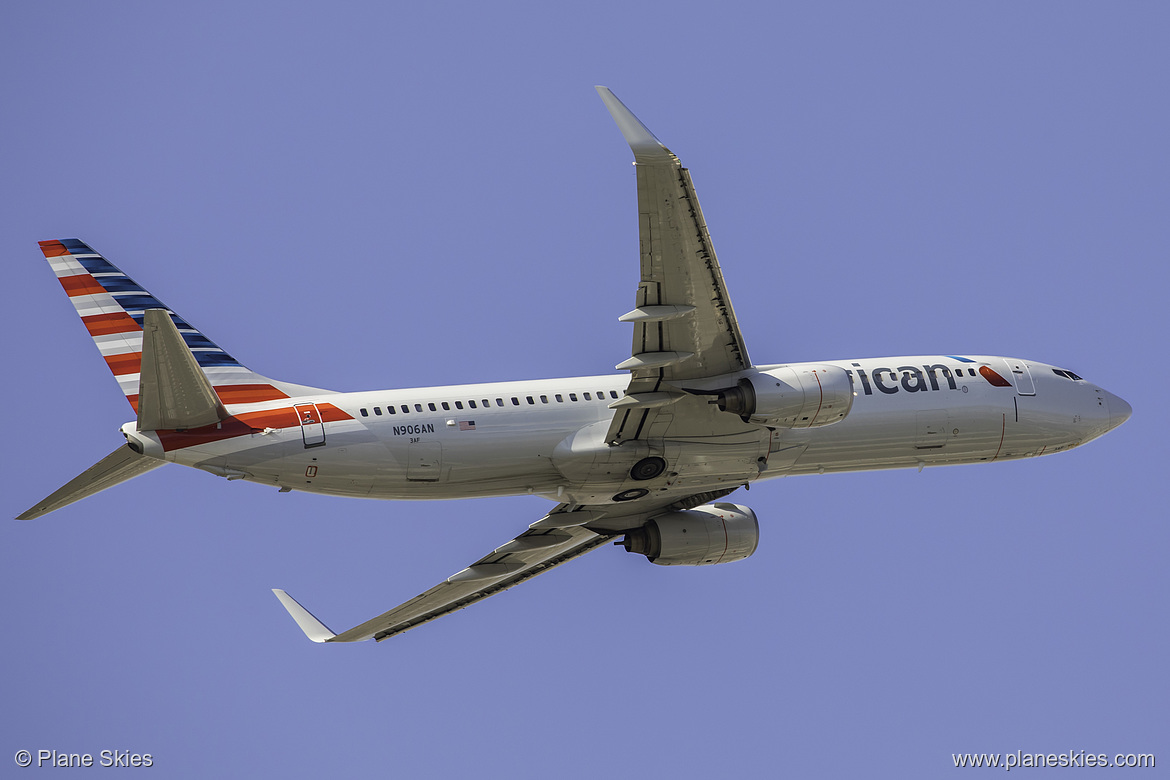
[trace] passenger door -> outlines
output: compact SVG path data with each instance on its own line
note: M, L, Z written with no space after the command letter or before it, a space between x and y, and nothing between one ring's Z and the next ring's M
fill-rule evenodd
M322 419L319 410L315 404L297 404L295 408L301 428L305 448L317 447L325 445L325 434Z
M1035 395L1035 386L1028 366L1022 361L1011 359L1005 359L1008 368L1012 378L1012 382L1020 396L1031 396Z

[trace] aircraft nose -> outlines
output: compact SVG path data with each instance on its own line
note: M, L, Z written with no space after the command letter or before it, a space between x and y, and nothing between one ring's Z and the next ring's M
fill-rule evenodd
M1110 429L1114 429L1128 420L1132 414L1132 408L1127 401L1105 390L1105 394L1110 421L1109 425Z

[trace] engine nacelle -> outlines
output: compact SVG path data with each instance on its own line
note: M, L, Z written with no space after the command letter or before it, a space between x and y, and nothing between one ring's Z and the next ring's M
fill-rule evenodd
M718 392L717 404L720 410L737 414L746 422L785 428L807 428L833 424L845 418L851 408L854 396L852 379L849 372L836 366L821 364L799 364L791 366L784 366L753 374L740 380L737 386Z
M624 544L627 551L646 555L651 562L660 565L706 565L746 559L756 551L759 539L758 522L754 511L745 506L727 503L714 503L658 516L640 528L626 534Z

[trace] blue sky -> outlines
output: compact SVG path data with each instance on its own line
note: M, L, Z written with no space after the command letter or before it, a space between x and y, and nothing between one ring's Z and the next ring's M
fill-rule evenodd
M634 301L637 235L631 154L591 86L606 83L691 169L751 354L759 363L903 354L1008 354L1064 365L1130 401L1134 419L1105 438L1067 454L1004 464L778 480L735 495L762 518L760 551L743 563L673 571L609 547L463 612L381 644L318 646L306 641L268 590L285 587L335 629L348 628L424 590L514 535L548 508L538 497L410 504L292 495L170 466L34 522L0 524L0 601L6 636L0 651L0 767L19 749L151 752L157 777L310 776L377 771L399 776L857 776L939 777L957 752L1153 753L1168 763L1166 362L1155 348L1165 337L1170 188L1167 8L1153 3L650 4L94 3L9 4L0 13L0 245L9 269L3 317L11 373L3 506L11 518L114 449L131 412L37 250L36 240L74 236L88 242L246 364L269 377L347 390L604 373L629 354L629 326L615 321Z

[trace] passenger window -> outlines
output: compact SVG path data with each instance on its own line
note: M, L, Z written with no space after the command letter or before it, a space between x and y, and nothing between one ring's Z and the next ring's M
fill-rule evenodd
M486 409L486 408L490 408L490 403L489 399L483 399L482 402L482 407Z
M427 404L430 411L435 412L433 411L437 411L435 404L432 402Z
M388 405L387 410L388 413L392 415L396 414L396 410L395 409L392 405Z
M528 404L533 405L535 404L534 398L531 396L527 396L526 399Z
M977 375L975 369L968 369L968 374L973 377Z
M370 416L369 415L368 410L364 408L363 407L360 411L361 416L366 417Z
M545 404L549 403L547 395L541 395L540 398L542 403Z
M471 409L476 409L477 405L475 400L469 400L469 405Z
M611 398L615 399L615 400L619 398L617 391L612 391L611 389L610 394Z
M455 404L456 409L461 410L464 408L462 402L460 401L456 401Z
M382 411L380 407L374 407L374 413L377 417L382 415Z
M588 401L592 400L591 395L588 391L583 394L584 400Z
M416 403L414 406L416 411L420 413L423 411L422 405L420 403Z
M577 402L577 397L575 393L570 393L569 395L570 401L575 402Z
M405 414L409 413L409 409L408 405L404 404L400 406L401 411Z
M561 403L563 402L563 398L561 394L556 394L555 397L556 402Z
M449 411L450 410L450 406L448 402L442 402L441 406L445 411Z
M497 398L496 400L496 404L499 408L504 406L504 402L502 398Z
M520 405L520 400L516 397L512 397L511 400L513 404L513 405L518 406Z

